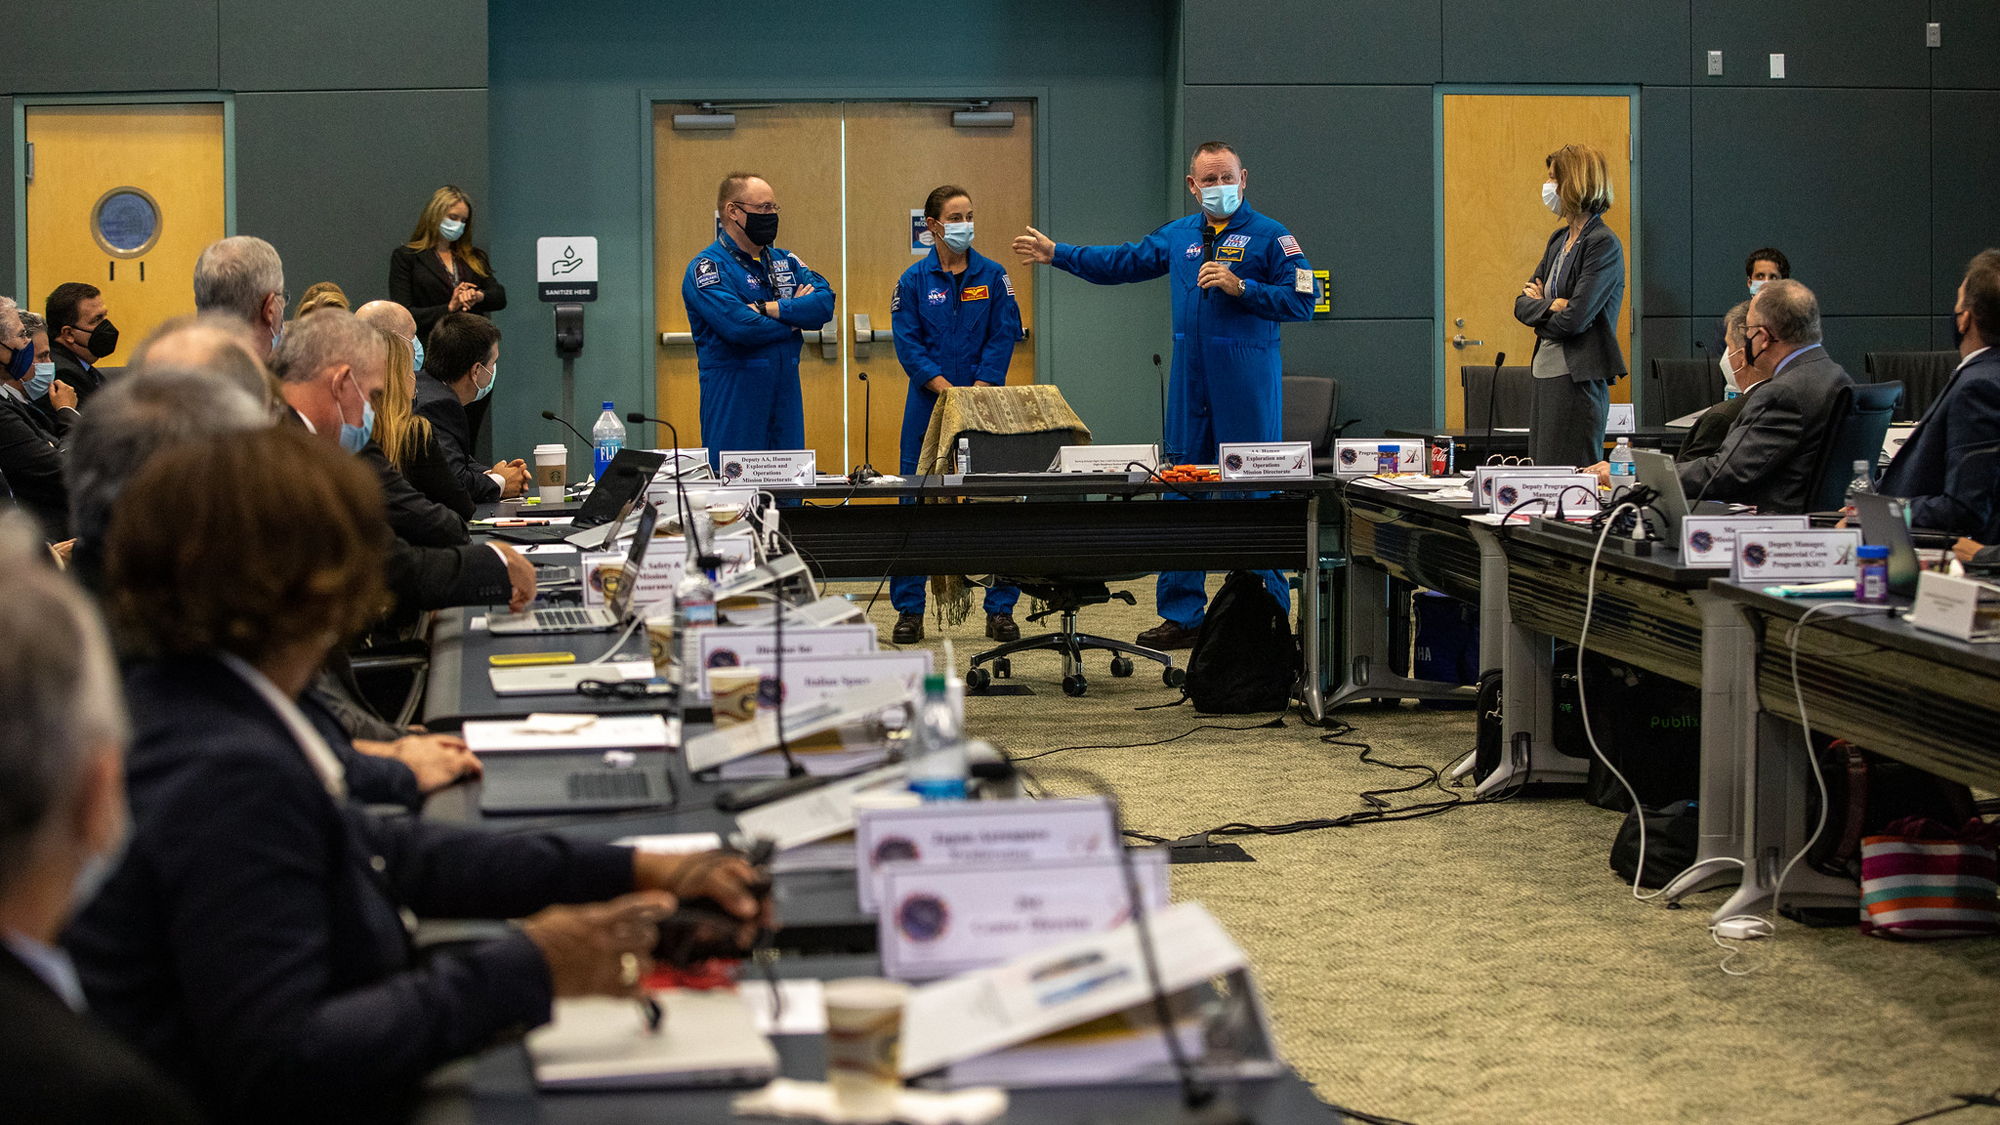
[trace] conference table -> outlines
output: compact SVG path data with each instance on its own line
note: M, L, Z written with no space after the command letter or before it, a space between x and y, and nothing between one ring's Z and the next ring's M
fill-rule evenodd
M1457 468L1467 470L1492 455L1525 456L1528 450L1529 431L1524 427L1495 427L1490 431L1481 425L1427 430L1405 429L1387 429L1384 436L1405 440L1428 439L1438 436L1451 436L1457 448ZM1614 445L1618 437L1629 437L1634 448L1657 449L1671 454L1677 451L1691 431L1686 427L1660 426L1642 426L1626 433L1606 433L1607 444Z
M543 1094L535 1088L525 1047L514 1041L443 1069L433 1076L419 1120L430 1125L528 1122L733 1122L728 1103L739 1090L676 1090ZM540 709L605 713L662 710L662 702L591 698L578 695L494 696L486 675L491 655L546 650L557 642L583 662L604 654L620 636L616 633L569 634L558 637L496 637L471 623L486 610L458 609L438 613L426 716L435 729L451 729L468 720L514 718ZM880 973L876 920L860 910L854 870L781 870L774 875L773 899L780 922L773 939L773 970L779 977L828 979ZM714 808L714 798L726 785L690 775L680 754L672 754L667 765L677 798L666 808L628 812L497 816L481 813L477 780L433 794L424 808L425 817L494 832L546 831L577 840L607 842L628 836L733 831L734 817ZM1013 1090L1006 1122L1171 1121L1178 1104L1175 1086L1151 1084ZM1289 1067L1279 1077L1223 1084L1221 1097L1261 1125L1341 1121ZM825 1072L823 1036L775 1035L782 1076L818 1080ZM449 924L437 931L447 940L474 940L490 932L491 923ZM641 637L625 641L620 654L643 655L646 641ZM690 721L684 730L695 734L706 724Z

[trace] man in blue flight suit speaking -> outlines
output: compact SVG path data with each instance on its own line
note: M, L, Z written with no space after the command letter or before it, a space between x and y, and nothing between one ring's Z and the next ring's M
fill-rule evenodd
M1175 463L1214 463L1219 442L1267 442L1280 440L1282 415L1279 323L1310 319L1314 302L1313 271L1296 239L1281 225L1243 203L1247 178L1238 155L1228 144L1212 141L1200 145L1191 159L1186 186L1200 202L1200 211L1162 226L1139 242L1095 248L1056 243L1032 228L1014 240L1014 251L1024 261L1051 264L1095 284L1116 284L1172 275L1174 347L1166 419L1166 458ZM1207 610L1204 572L1162 572L1158 578L1157 607L1163 623L1139 635L1138 643L1157 649L1189 648ZM1277 571L1260 573L1281 606L1289 612L1289 587Z
M836 297L827 281L790 252L774 247L780 213L770 184L754 173L730 173L720 184L716 206L723 234L688 264L681 289L697 351L700 387L701 438L714 464L722 450L798 449L805 446L799 367L801 329L818 329L831 319Z

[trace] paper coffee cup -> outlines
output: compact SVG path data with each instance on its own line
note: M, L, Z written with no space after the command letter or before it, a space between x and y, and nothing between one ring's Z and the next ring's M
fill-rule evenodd
M901 983L879 978L848 978L827 982L823 987L828 1029L827 1038L828 1078L840 1107L851 1115L881 1115L884 1120L893 1110L901 1085L898 1073L901 1020L908 987Z
M708 670L708 682L712 699L713 721L718 728L731 726L750 721L756 715L759 690L763 675L760 669L752 667L719 667Z
M650 653L656 677L669 683L674 682L674 670L675 634L673 617L664 615L645 618Z
M544 503L556 504L563 503L565 495L567 451L564 445L557 443L537 445L534 451L534 474L540 500Z

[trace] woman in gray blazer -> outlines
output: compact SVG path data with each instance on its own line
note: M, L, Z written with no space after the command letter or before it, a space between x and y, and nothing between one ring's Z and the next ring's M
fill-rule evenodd
M1515 317L1536 331L1537 340L1531 367L1534 378L1528 453L1537 464L1587 466L1602 460L1610 383L1629 372L1617 339L1617 321L1626 281L1622 244L1600 217L1613 203L1613 190L1605 157L1588 144L1569 144L1546 157L1548 178L1541 188L1544 203L1567 223L1552 234L1535 274L1516 301Z

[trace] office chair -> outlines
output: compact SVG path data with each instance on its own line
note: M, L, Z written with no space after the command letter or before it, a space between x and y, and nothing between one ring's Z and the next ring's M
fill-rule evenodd
M1651 385L1646 400L1649 425L1663 425L1672 420L1723 402L1727 387L1718 361L1706 358L1691 359L1657 358L1651 362Z
M1466 406L1464 428L1469 433L1485 433L1489 417L1494 428L1521 428L1530 425L1533 384L1532 368L1524 366L1495 367L1466 365L1461 367L1461 382Z
M1309 441L1313 444L1313 461L1315 474L1333 473L1334 469L1333 444L1354 418L1336 425L1340 388L1338 380L1330 377L1286 374L1281 378L1282 414L1281 439L1286 442Z
M995 678L1011 678L1011 656L1017 653L1045 650L1063 655L1063 691L1074 697L1087 693L1082 654L1094 650L1112 652L1111 675L1122 678L1134 674L1136 656L1155 661L1163 665L1163 682L1172 687L1184 682L1185 673L1167 653L1132 643L1079 632L1077 622L1078 611L1116 599L1135 605L1130 591L1110 591L1108 582L1140 579L1145 573L1045 576L992 575L991 584L1014 586L1044 606L1026 618L1033 623L1055 614L1059 620L1059 629L999 645L971 657L964 682L971 691L984 691ZM1033 433L1003 434L969 431L940 436L940 448L955 448L957 436L967 437L967 449L973 472L1038 472L1049 468L1061 446L1079 441L1075 430L1064 428Z
M1895 407L1904 390L1900 383L1856 384L1839 392L1831 416L1828 439L1822 444L1806 508L1808 512L1831 511L1844 507L1846 490L1853 477L1853 463L1867 461L1873 478Z
M1871 352L1863 355L1868 384L1900 382L1905 390L1901 406L1895 415L1896 421L1914 421L1922 418L1940 394L1961 361L1959 353L1954 350L1915 352Z

